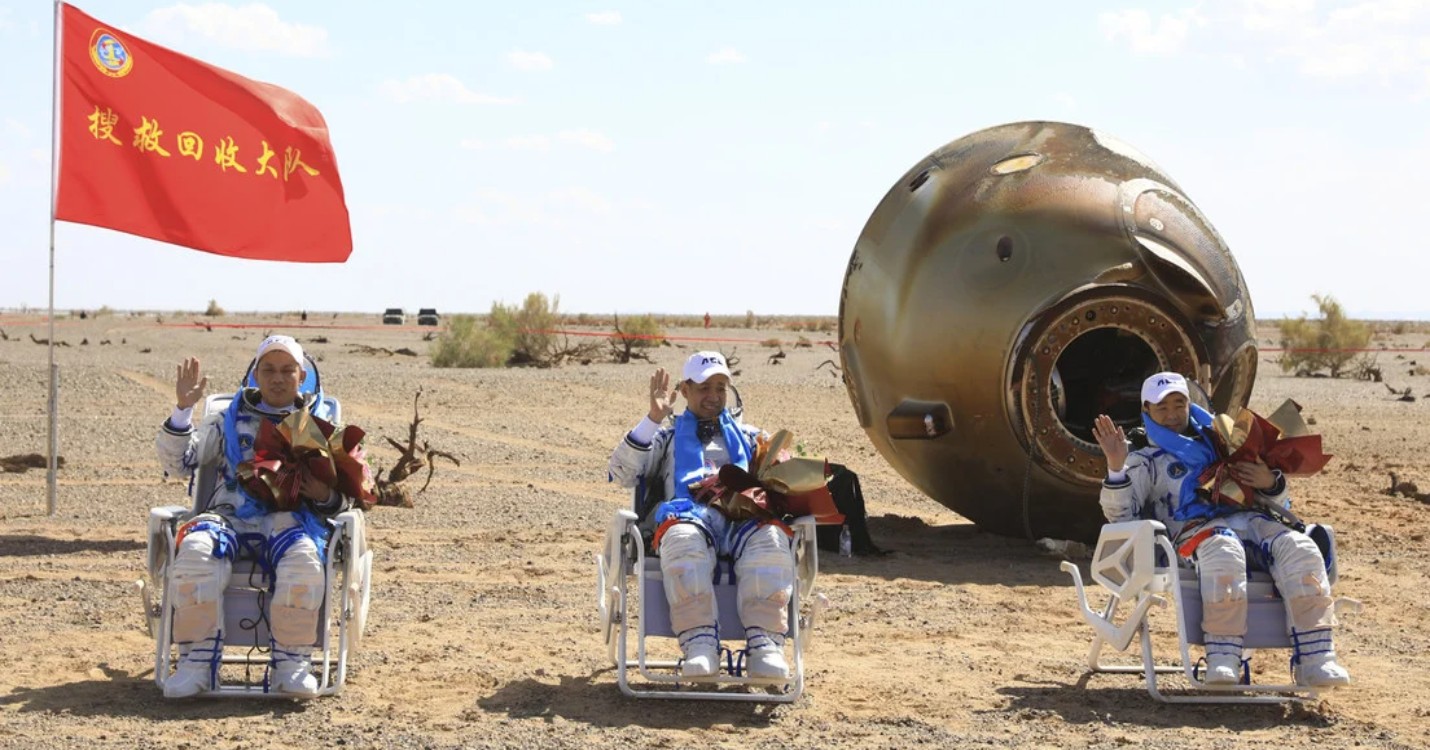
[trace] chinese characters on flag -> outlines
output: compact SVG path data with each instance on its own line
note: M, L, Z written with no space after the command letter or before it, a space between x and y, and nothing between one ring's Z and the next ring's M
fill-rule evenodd
M67 4L62 5L62 74L57 219L99 226L222 255L256 259L310 262L343 262L352 251L349 217L325 121L317 109L297 95L279 87L253 81L108 27Z

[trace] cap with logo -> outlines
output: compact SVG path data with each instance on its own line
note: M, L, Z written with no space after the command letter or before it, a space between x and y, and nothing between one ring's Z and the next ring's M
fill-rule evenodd
M728 377L732 376L724 356L718 352L703 351L694 353L685 363L683 371L683 379L699 384L704 382L714 375L722 374Z
M1148 377L1144 382L1141 389L1141 402L1155 404L1160 403L1166 396L1172 393L1180 393L1185 396L1189 396L1188 386L1185 377L1175 372L1161 372Z

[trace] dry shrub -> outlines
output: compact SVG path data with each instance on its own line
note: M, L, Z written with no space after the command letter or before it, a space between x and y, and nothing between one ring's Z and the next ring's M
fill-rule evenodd
M512 356L513 344L502 332L486 325L480 325L474 315L458 315L449 319L447 328L438 335L431 350L430 358L432 366L442 368L485 368L505 366Z
M1377 358L1373 355L1368 354L1359 357L1352 361L1346 369L1353 379L1377 382L1384 382L1382 369L1378 364Z
M589 360L603 344L596 342L572 343L569 337L557 330L561 317L559 311L559 296L548 298L544 293L535 292L528 294L521 308L494 303L489 318L489 326L500 334L503 340L512 341L511 355L506 364L512 366L554 367L568 359Z
M204 313L205 316L213 317L217 317L226 315L226 311L213 299L211 299Z
M1313 295L1322 317L1318 319L1308 319L1304 314L1296 319L1284 319L1278 323L1281 333L1280 345L1284 350L1280 363L1283 371L1293 371L1298 375L1307 375L1325 370L1333 377L1340 377L1348 365L1370 341L1371 331L1366 323L1346 318L1341 305L1328 295Z
M652 315L647 315L626 319L624 325L616 315L613 325L616 331L609 340L613 359L619 363L628 363L634 359L650 360L648 354L634 350L659 346L665 343L665 333Z
M627 339L631 339L631 346L638 348L656 347L663 343L665 332L652 315L647 314L643 316L626 318L621 324L621 332L617 338L623 341Z
M521 308L494 303L489 317L490 327L501 333L503 337L512 342L510 365L551 366L556 337L555 331L559 320L559 296L548 299L544 293L535 292L528 294Z
M800 335L794 345L795 348L812 348L812 341L805 336Z
M775 348L780 347L782 343L780 339L776 338L769 338L761 341L761 346L768 348Z

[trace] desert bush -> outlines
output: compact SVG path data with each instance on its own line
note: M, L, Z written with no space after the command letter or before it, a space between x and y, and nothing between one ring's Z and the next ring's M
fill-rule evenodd
M629 318L623 324L617 315L612 323L616 331L609 340L613 359L619 363L628 363L633 359L642 359L649 361L649 355L634 350L653 347L665 344L665 333L652 314Z
M643 316L626 318L622 326L622 338L631 338L635 347L652 347L660 345L665 336L665 332L657 323L652 315L648 314Z
M1364 354L1351 362L1345 369L1353 379L1377 382L1383 382L1383 373L1375 356L1371 354Z
M527 295L522 307L508 306L498 302L493 303L489 318L491 327L513 343L512 353L509 365L524 365L551 366L552 351L555 346L555 332L559 319L559 295L549 299L544 293L534 292Z
M544 293L534 292L528 295L521 308L494 303L488 319L490 327L499 333L502 339L512 341L511 356L507 362L509 366L553 367L568 359L588 360L603 345L598 342L571 343L569 337L556 330L561 319L559 311L559 295L548 298Z
M805 336L800 335L794 345L795 348L812 348L813 345L811 340Z
M224 309L213 299L211 299L204 313L205 316L214 317L224 316L226 313Z
M94 313L94 317L104 317L113 315L113 311L111 307L107 305L103 305Z
M1280 345L1284 350L1280 363L1283 371L1293 371L1298 375L1308 375L1325 369L1333 377L1340 377L1349 364L1370 341L1371 333L1369 326L1363 322L1347 319L1342 306L1329 295L1313 295L1312 299L1318 304L1321 318L1309 320L1304 314L1296 319L1284 319L1278 323L1281 333Z
M487 368L504 366L512 357L513 343L496 329L479 323L474 315L457 315L449 319L447 328L438 335L431 349L430 359L432 366L442 368Z
M747 310L745 317L744 328L751 329L755 328L756 322L756 316L753 310Z
M761 346L768 348L775 348L780 347L782 343L779 338L769 338L761 341Z

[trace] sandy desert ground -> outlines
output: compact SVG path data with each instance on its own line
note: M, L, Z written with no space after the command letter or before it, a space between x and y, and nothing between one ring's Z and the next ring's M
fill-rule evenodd
M1251 406L1268 411L1290 396L1304 404L1336 457L1326 472L1295 484L1300 512L1338 528L1342 562L1338 593L1364 601L1364 612L1344 620L1338 648L1357 683L1309 707L1168 706L1153 702L1136 676L1085 676L1088 630L1077 617L1070 578L1026 540L990 536L916 492L882 461L858 427L844 389L821 362L833 355L825 348L793 350L782 365L769 365L757 341L789 332L718 330L713 335L749 338L737 346L748 421L769 428L788 427L812 449L846 463L863 477L875 541L894 551L884 557L823 557L819 586L832 601L809 651L807 695L784 707L631 700L620 696L595 627L593 555L614 510L628 504L628 494L606 481L605 462L614 443L642 415L648 364L570 366L547 370L435 370L419 357L361 353L353 344L427 352L422 328L298 329L296 318L223 318L293 332L321 362L326 387L342 398L348 420L369 430L376 463L390 466L396 454L381 438L405 436L415 390L425 388L423 439L462 458L462 467L442 466L414 509L378 508L369 514L369 539L377 558L368 633L342 696L311 701L164 701L152 681L152 651L133 584L144 570L144 521L150 506L184 502L184 485L161 478L152 435L173 404L173 367L184 355L200 356L219 389L236 382L264 330L156 326L154 318L107 317L61 323L62 451L58 515L46 516L44 471L0 475L0 748L516 747L1125 747L1189 748L1430 747L1430 503L1387 493L1392 472L1430 492L1430 375L1410 375L1412 359L1430 366L1430 352L1379 355L1388 381L1423 398L1398 402L1380 382L1291 378L1264 362ZM0 315L0 456L45 451L46 350L27 337L46 335L36 316ZM1284 675L1285 653L1261 653L1255 667L1262 682ZM1430 338L1425 325L1377 343L1421 349ZM657 363L676 367L692 345L658 349ZM352 316L331 322L368 325L376 318ZM1172 618L1156 617L1164 643Z

